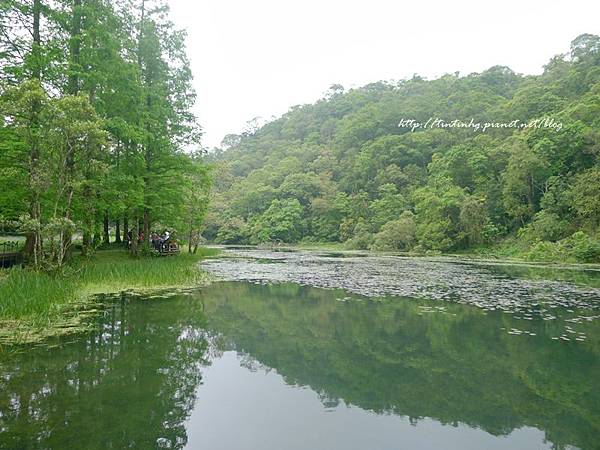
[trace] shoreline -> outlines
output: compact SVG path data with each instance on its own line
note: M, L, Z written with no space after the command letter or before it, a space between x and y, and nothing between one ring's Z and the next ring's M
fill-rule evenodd
M420 253L350 249L346 248L340 243L324 243L322 244L283 244L279 246L246 245L226 244L207 244L207 248L224 249L235 249L284 251L313 251L346 254L351 255L387 256L407 258L418 258L432 260L442 260L459 262L464 261L479 263L506 265L516 265L520 266L568 270L600 271L600 263L585 263L571 262L558 260L554 261L532 260L516 256L482 255L478 253Z
M337 254L342 257L363 256L386 257L492 265L506 265L563 271L600 272L600 263L573 263L558 261L531 261L515 257L490 257L472 253L460 254L454 253L424 254L347 249L336 243L268 246L207 244L196 255L184 254L168 258L131 258L125 250L99 250L90 260L77 256L72 264L73 274L57 277L27 269L9 269L0 274L0 355L9 346L40 343L52 338L56 338L88 330L91 326L88 319L102 311L98 297L130 291L144 293L168 290L198 288L212 282L212 276L198 266L200 262L212 257L230 257L221 250L260 250L286 252L297 252L301 251ZM6 287L12 283L12 288L28 292L27 300L38 307L20 315L17 309L6 308L11 299ZM21 300L27 297L21 293Z
M215 249L200 248L197 255L184 254L167 258L131 258L126 250L101 250L88 260L76 255L70 268L72 272L65 276L54 276L24 268L9 269L0 279L0 355L4 346L39 343L48 339L85 331L91 327L86 320L100 311L97 297L126 291L145 292L169 289L186 289L204 286L211 281L210 275L199 268L199 262L218 253Z

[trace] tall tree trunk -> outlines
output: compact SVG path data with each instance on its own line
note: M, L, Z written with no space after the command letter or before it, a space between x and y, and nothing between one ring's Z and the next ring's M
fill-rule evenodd
M92 234L95 226L94 222L95 218L94 212L92 208L87 208L84 213L82 240L82 254L87 255L91 254L93 246L93 241ZM90 184L86 184L83 189L83 196L85 201L88 205L92 205L94 201L93 194Z
M145 247L149 247L150 237L150 212L148 208L144 208L143 227L143 232L144 238L143 243Z
M125 214L123 221L123 240L124 242L128 242L129 225L129 221L127 216ZM131 244L130 241L129 244Z
M69 48L70 53L69 66L68 89L68 93L72 95L77 95L79 92L79 81L81 41L81 12L82 0L73 0L72 14L71 19L70 41Z
M192 247L193 229L193 222L191 219L189 224L188 243L188 253L192 253Z
M145 246L149 246L150 216L146 193L149 188L148 178L143 176L144 190L144 199L143 222L142 226L143 226L144 241ZM143 73L142 62L142 45L144 29L145 15L145 0L141 0L141 12L140 16L138 40L137 57L138 66L141 74ZM149 150L147 142L141 145L145 152L145 157L146 171L148 171L149 163Z
M29 171L30 189L31 189L29 209L31 218L35 220L40 220L39 193L35 181L39 157L38 139L37 132L39 128L39 115L41 107L38 102L35 102L32 108L32 116L31 123L33 132L29 157ZM41 79L40 53L41 47L40 24L41 8L41 0L34 0L32 12L33 14L33 26L32 33L33 39L31 51L33 56L32 78L39 80ZM34 265L38 265L38 254L41 250L41 237L37 231L27 233L24 251L27 257L33 257Z
M120 220L118 217L115 222L115 242L119 244L122 243L121 235Z
M33 7L32 11L33 15L33 27L32 34L33 38L32 49L32 53L34 58L32 72L32 78L36 79L41 80L40 50L41 50L40 24L41 8L41 0L33 0Z
M142 63L141 48L141 44L143 36L143 28L145 17L145 0L142 0L141 3L140 12L141 10L140 18L138 40L138 47L137 52L138 66L141 70Z
M138 251L139 229L139 220L137 214L134 218L134 225L132 231L131 241L130 245L131 253L134 257L138 255Z
M59 241L57 251L57 255L56 260L58 267L62 267L65 262L68 258L71 252L71 235L70 230L65 230L62 227L59 236ZM65 203L65 213L64 217L67 221L71 220L70 214L74 192L73 186L69 182Z
M103 225L103 243L106 244L110 244L109 227L109 215L108 210L104 210Z
M122 243L121 234L120 219L117 214L117 217L115 221L115 243L120 244ZM117 141L116 152L116 170L118 171L120 170L121 148L122 142L119 138Z
M137 226L138 246L144 243L145 241L144 228L144 212L141 213L141 219L140 217L137 221Z
M73 4L71 21L70 40L69 48L70 52L69 59L68 93L72 95L77 95L79 91L79 75L78 77L79 68L81 41L81 4L82 0L73 0ZM69 181L69 187L67 193L69 199L73 194L73 189L72 182L75 169L75 155L71 149L67 155L66 168L66 176ZM62 237L61 247L68 250L71 247L72 237L71 233L65 233ZM71 201L66 206L64 217L69 220L71 216ZM96 235L93 240L96 241Z
M95 214L94 224L93 241L94 248L95 247L96 248L100 245L101 241L102 228L101 224L101 220L97 211Z
M92 244L92 235L87 229L83 231L82 236L82 247L81 251L83 255L89 255Z

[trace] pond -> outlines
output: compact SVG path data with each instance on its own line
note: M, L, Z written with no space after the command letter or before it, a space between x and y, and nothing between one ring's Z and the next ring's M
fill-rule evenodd
M307 252L282 253L237 249L234 256L205 262L204 267L224 279L202 289L164 292L148 296L126 293L101 298L105 306L93 331L32 348L13 349L0 357L0 449L120 449L124 448L249 449L493 449L598 448L600 433L600 286L600 273L515 265Z

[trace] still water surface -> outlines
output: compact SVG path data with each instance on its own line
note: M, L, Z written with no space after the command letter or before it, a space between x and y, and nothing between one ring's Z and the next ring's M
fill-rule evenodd
M129 293L103 298L106 308L95 331L42 346L0 356L0 449L120 449L124 448L251 449L491 449L600 448L600 328L593 318L600 307L597 274L570 274L512 267L451 266L450 274L430 273L428 293L411 297L381 293L394 285L376 282L373 291L357 282L358 289L318 285L335 264L337 273L350 269L332 255L311 264L310 279L267 280L260 271L270 264L281 267L271 273L298 273L298 265L262 253L257 261L253 256L207 263L207 268L229 279L196 291L165 293L144 297ZM505 300L506 309L490 307L487 293L476 299L473 290L479 282L483 293L497 286L514 294ZM460 274L469 285L463 294L454 286L451 298L436 298L444 285L451 287ZM387 280L389 273L373 259L365 264ZM416 273L432 272L431 262L414 262ZM554 278L550 292L538 283L544 278ZM248 264L259 266L252 277Z

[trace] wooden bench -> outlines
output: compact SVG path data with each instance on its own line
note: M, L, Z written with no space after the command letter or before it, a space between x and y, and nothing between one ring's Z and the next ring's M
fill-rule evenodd
M178 244L174 243L170 243L163 245L159 248L155 250L158 256L168 256L175 255L180 253L180 250Z

